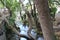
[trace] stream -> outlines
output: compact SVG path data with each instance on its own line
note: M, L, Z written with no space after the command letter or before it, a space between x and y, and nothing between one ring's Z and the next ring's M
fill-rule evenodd
M23 26L23 24L18 21L19 22L15 22L17 27L21 28L20 29L20 34L25 34L23 35L29 36L27 34L28 28L29 30L28 26ZM36 33L34 29L32 29L31 33L34 38L36 38L37 33ZM42 37L38 37L38 39L36 40L44 40L44 38ZM25 38L21 37L20 40L28 40Z

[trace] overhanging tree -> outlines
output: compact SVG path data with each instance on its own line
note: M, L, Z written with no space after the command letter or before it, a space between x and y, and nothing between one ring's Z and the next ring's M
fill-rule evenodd
M42 30L44 38L44 40L56 40L53 29L53 25L49 12L48 0L34 0L35 5L36 3L37 10L39 14L39 18Z

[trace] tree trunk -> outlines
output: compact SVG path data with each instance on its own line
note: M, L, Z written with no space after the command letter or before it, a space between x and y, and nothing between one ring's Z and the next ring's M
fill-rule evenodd
M4 23L3 21L0 25L0 40L6 40L6 36L5 31Z
M44 40L56 40L55 35L54 37L53 25L51 21L52 21L50 17L48 4L48 0L34 0L35 5L36 3L37 10L39 14L39 17L42 30L44 38Z
M32 40L36 40L34 39L36 38L32 37L31 32L33 24L33 21L31 17L31 15L28 11L26 12L27 14L29 26L29 29L27 33L28 33L28 35L31 39Z

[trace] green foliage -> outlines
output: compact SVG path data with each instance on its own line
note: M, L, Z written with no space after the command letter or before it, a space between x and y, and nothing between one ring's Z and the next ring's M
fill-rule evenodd
M55 6L54 8L51 8L51 12L57 13L56 12L57 10Z
M56 0L49 0L48 2L49 4L49 9L50 7L49 11L50 9L50 14L54 19L55 14L57 10L56 5L57 7L57 2L55 3ZM58 0L58 2L59 2L59 1Z
M6 0L6 5L11 9L9 10L16 11L16 7L18 10L20 6L18 5L20 5L18 1L17 3L17 0Z
M0 0L0 8L3 8L3 6Z
M14 25L14 21L16 20L11 17L9 20L9 23L10 25Z
M16 19L15 11L18 10L16 11L20 10L20 3L16 1L18 0L0 0L3 5L7 8L9 9L7 10L10 10L12 15L9 20L10 25L14 25L15 17Z
M10 10L14 12L15 11L17 10L15 9L20 9L20 3L16 1L18 0L5 0L5 4L4 5L4 0L0 0L4 6L5 6L10 9Z
M14 22L16 17L15 13L12 13L12 17L9 18L9 21L10 25L14 25Z

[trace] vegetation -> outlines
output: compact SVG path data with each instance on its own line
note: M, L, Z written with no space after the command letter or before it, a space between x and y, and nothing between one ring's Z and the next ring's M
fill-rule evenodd
M20 39L22 37L26 38L27 40L37 40L38 39L38 35L43 36L44 37L44 40L57 40L56 37L55 37L56 35L55 35L55 31L53 27L54 26L53 24L55 20L55 14L58 9L57 8L60 5L60 0L28 0L27 2L26 0L0 0L0 7L2 9L3 8L3 9L9 9L7 10L9 12L10 15L5 17L2 17L3 19L2 21L4 21L4 26L6 30L6 36L7 36L7 40L9 39L8 37L9 37L9 35L12 35L13 36L12 34L14 34L14 36L17 35L19 38L18 39ZM28 28L29 28L27 34L28 36L26 36L24 34L22 35L19 33L20 31L19 28L16 26L17 24L15 23L15 21L19 21L21 23L22 22L23 23L23 26L26 26L27 24ZM31 30L34 29L36 31L37 35L35 39L31 34ZM2 11L0 11L0 13L2 16L3 14L1 14ZM27 3L24 3L26 1ZM11 37L10 40L12 39L13 40ZM1 24L3 24L2 22ZM5 13L6 11L5 12L3 11ZM8 17L10 17L8 18ZM17 18L19 18L17 19ZM18 19L20 19L18 20ZM10 33L12 33L10 34ZM4 15L5 15L5 14Z

